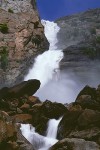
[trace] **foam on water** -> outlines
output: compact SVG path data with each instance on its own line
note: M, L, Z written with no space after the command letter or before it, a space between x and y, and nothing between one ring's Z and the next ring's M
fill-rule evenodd
M21 124L21 128L20 128L23 135L33 146L36 150L47 150L59 140L56 139L57 135L57 131L59 123L61 119L61 118L57 120L55 119L50 119L48 123L47 132L46 136L43 136L39 134L36 132L35 133L35 128L33 127L29 124Z

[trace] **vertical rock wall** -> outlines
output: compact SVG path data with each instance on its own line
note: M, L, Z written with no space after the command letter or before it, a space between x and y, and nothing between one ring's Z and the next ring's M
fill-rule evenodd
M1 0L0 3L0 87L13 85L14 84L19 82L23 80L23 78L28 71L29 67L32 66L35 57L39 54L48 49L49 45L49 44L44 34L44 29L40 21L38 13L35 2L34 0Z

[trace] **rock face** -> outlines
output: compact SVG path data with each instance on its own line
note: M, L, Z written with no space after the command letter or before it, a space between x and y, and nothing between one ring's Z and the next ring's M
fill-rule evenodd
M60 25L60 30L58 34L58 38L59 42L58 43L58 47L61 47L59 48L64 49L70 46L74 45L79 46L81 42L82 44L83 42L87 44L87 43L91 42L96 39L96 37L100 36L99 23L100 19L99 12L100 14L100 9L92 9L94 10L89 10L83 13L81 13L69 16L63 17L57 20L56 21L58 25L59 27ZM97 44L96 42L95 44Z
M2 0L0 1L0 5L4 10L8 11L10 9L14 11L15 13L22 12L26 12L30 11L28 10L33 11L33 8L36 9L36 1L34 0L20 0L22 1L18 0L12 1L14 0L10 0L4 1L6 0Z
M64 57L61 63L61 69L67 72L74 72L77 77L83 81L86 81L85 84L87 83L90 84L90 82L89 82L92 77L91 74L94 76L100 76L100 69L99 65L100 55L100 15L100 9L95 9L93 10L89 10L83 13L81 13L69 16L63 17L57 20L56 21L56 22L60 28L60 30L58 34L58 41L57 45L59 49L63 49L64 55ZM90 70L90 72L87 71Z
M31 67L34 61L34 57L35 57L39 54L48 49L49 45L47 40L44 34L44 29L40 21L37 9L36 8L35 0L29 0L21 1L17 0L13 1L14 0L10 0L4 1L6 0L1 0L0 3L0 87L12 85L14 85L14 83L18 83L23 80L24 74L28 73L29 67Z

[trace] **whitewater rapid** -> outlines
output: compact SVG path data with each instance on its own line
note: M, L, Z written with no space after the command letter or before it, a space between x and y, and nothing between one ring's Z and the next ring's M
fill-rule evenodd
M59 64L62 58L63 58L63 54L62 50L58 50L56 45L57 43L57 33L58 33L60 29L57 25L57 24L53 22L47 21L42 20L42 24L44 25L44 29L45 35L47 38L50 44L49 50L40 55L35 59L35 63L32 68L29 72L27 76L26 76L24 80L33 79L33 78L36 79L40 80L41 84L41 88L42 87L52 79L54 74L58 72L59 72Z
M32 144L34 149L37 150L47 150L53 145L59 141L56 139L57 135L57 131L59 123L61 119L61 118L57 120L55 119L50 119L48 123L47 131L45 136L43 136L39 134L36 132L35 133L35 128L31 126L33 125L27 124L21 124L21 128L20 129L24 137Z

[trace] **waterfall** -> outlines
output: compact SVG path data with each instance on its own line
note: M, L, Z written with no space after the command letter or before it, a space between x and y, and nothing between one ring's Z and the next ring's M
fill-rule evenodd
M49 50L44 52L44 53L36 57L35 62L33 66L29 71L29 72L25 78L24 80L35 79L36 79L40 80L41 84L41 86L37 92L36 91L35 96L39 97L42 101L48 99L52 101L55 101L63 103L67 103L73 101L76 97L76 96L79 91L77 85L77 83L73 80L71 79L74 77L72 77L66 73L62 73L59 68L59 64L63 57L63 52L57 48L57 44L58 42L57 37L57 33L58 33L60 29L57 25L57 24L53 22L47 21L42 20L42 24L44 25L45 36L46 36L50 44Z
M59 63L63 57L63 53L60 49L59 51L56 46L57 42L57 33L59 32L59 28L56 23L48 21L46 21L42 20L42 24L44 25L45 29L45 34L50 44L49 50L40 55L35 59L35 63L32 68L29 72L27 76L26 76L24 80L32 79L34 79L32 78L37 79L41 81L41 87L43 87L46 83L52 79L54 74L59 70Z
M56 140L57 133L58 125L61 119L58 120L52 119L50 121L49 119L47 132L47 137L55 138Z
M35 132L35 128L33 127L29 124L21 124L21 128L20 129L23 135L33 146L35 150L47 150L59 140L56 139L57 135L57 131L59 123L61 119L61 118L57 120L55 119L50 119L48 123L47 132L46 136L39 135L39 134Z

